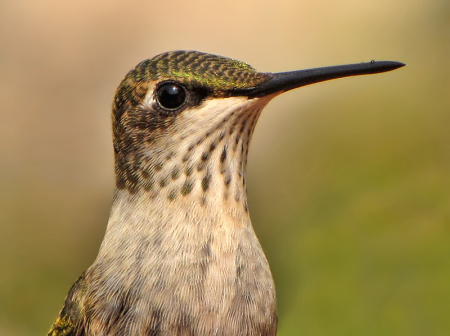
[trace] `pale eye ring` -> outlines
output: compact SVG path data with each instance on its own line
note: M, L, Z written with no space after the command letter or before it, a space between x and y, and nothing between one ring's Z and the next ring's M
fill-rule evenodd
M156 93L156 98L159 104L163 108L172 110L181 106L185 103L186 99L186 91L183 86L176 83L171 82L167 82L159 86Z

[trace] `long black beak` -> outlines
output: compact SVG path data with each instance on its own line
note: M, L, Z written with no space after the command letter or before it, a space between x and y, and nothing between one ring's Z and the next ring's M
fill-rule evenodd
M281 93L292 89L311 84L338 78L360 75L380 73L394 70L404 66L405 64L399 62L387 61L372 61L365 63L353 64L309 69L278 73L269 74L269 79L253 88L236 89L232 90L232 94L246 96L250 98L266 96L275 93Z

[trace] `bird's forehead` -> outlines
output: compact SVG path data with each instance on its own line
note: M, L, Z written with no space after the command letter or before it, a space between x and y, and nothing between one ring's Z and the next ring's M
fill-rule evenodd
M167 79L172 79L183 83L188 86L203 87L213 90L229 90L237 88L242 88L253 87L267 80L268 74L258 72L248 64L230 58L194 51L173 51L161 54L140 63L136 67L130 74L136 82L147 81L155 81Z

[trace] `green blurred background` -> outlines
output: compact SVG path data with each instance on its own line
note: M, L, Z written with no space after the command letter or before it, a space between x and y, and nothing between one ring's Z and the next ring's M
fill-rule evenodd
M386 74L343 79L310 86L284 94L269 104L258 123L250 151L248 174L250 210L255 228L270 262L277 285L280 335L450 335L450 0L370 0L188 1L50 1L2 0L0 8L0 335L44 335L54 320L72 283L94 260L107 223L114 182L110 122L110 108L115 89L126 72L142 60L168 50L191 49L229 56L249 63L259 70L272 72L375 60L392 60L405 62L408 67Z

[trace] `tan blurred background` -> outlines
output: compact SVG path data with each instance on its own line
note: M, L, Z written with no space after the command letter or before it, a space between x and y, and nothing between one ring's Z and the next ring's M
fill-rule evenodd
M94 260L107 222L114 183L110 122L110 107L115 89L126 72L142 60L168 50L193 49L227 56L248 62L260 71L281 71L375 60L393 60L407 63L407 67L390 73L338 80L294 90L271 101L259 121L251 147L248 172L250 208L255 228L269 258L277 285L279 312L279 335L450 335L450 2L446 0L344 0L335 2L322 0L234 1L116 1L2 0L0 8L0 335L44 335L54 320L72 283Z

